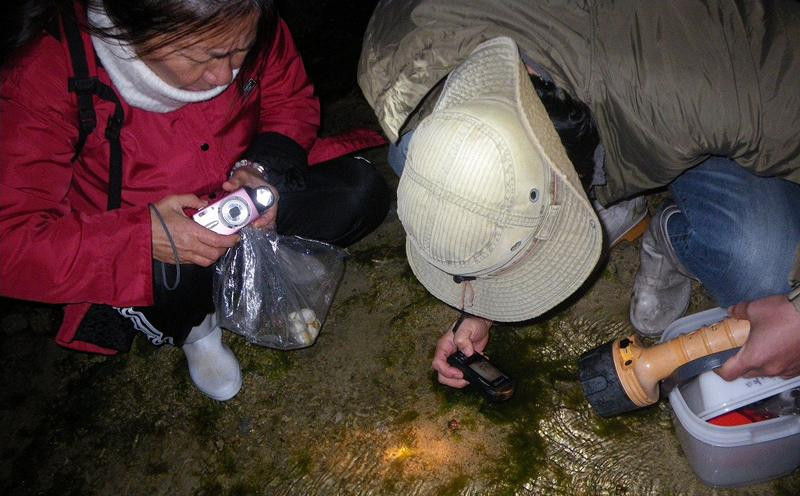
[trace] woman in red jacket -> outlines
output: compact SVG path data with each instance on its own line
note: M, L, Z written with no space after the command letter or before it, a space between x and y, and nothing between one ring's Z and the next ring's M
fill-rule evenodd
M306 153L315 142L319 123L319 105L286 25L277 16L270 0L141 0L135 9L122 0L67 2L59 15L37 8L37 2L26 2L27 13L46 13L42 16L29 15L16 43L21 47L7 60L0 76L0 296L67 305L57 342L75 349L104 353L128 350L136 331L144 332L153 343L181 346L186 353L192 379L200 391L217 400L231 399L242 386L238 361L222 342L211 299L211 266L238 239L237 235L219 235L193 222L183 209L199 209L225 192L268 184L278 194L279 204L253 223L257 228L275 225L281 234L297 234L341 245L351 244L375 228L387 214L389 193L381 177L366 161L345 157L309 169ZM178 288L169 290L177 269L181 268Z

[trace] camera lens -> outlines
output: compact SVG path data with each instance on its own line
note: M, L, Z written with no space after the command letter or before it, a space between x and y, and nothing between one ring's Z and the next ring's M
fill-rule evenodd
M245 202L238 198L232 198L221 206L220 211L220 215L223 222L229 227L238 227L246 223L249 217L249 209Z

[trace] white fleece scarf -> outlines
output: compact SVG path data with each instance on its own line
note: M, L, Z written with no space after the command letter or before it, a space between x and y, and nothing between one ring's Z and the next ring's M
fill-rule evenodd
M204 91L188 91L171 86L159 78L136 54L130 47L117 40L100 38L92 36L92 42L97 55L123 99L131 106L152 112L165 113L179 109L186 104L208 100L222 93L230 84L220 86ZM114 24L104 11L94 7L88 10L88 20L92 26L100 28L111 28ZM233 71L233 80L236 76L238 69Z

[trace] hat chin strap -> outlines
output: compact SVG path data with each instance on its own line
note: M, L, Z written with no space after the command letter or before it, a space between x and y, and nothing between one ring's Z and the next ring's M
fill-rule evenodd
M462 287L461 304L460 308L463 312L465 308L473 307L474 295L475 293L470 280L465 280L461 286Z

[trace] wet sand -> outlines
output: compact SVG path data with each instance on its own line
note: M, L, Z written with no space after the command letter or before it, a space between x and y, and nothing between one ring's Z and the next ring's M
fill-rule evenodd
M59 308L0 299L0 436L0 494L109 495L195 494L200 495L311 495L684 494L779 495L800 494L800 474L740 489L713 490L695 478L674 434L668 402L607 421L592 414L576 379L576 359L582 352L633 330L627 322L628 300L638 260L638 242L616 246L589 285L545 319L496 327L487 353L519 381L514 399L499 405L487 403L473 391L456 391L437 384L429 366L435 341L458 314L429 295L413 276L405 260L404 235L393 206L391 214L377 231L350 249L345 276L316 345L295 352L278 352L248 344L243 338L227 333L225 339L243 363L244 386L237 398L223 404L207 399L192 387L181 350L154 348L139 338L130 354L113 357L90 356L60 349L51 341L61 317ZM325 86L324 133L331 134L358 126L379 129L369 108L351 82L334 81ZM385 162L385 147L364 152L394 187L397 181ZM691 313L712 306L700 288L694 288ZM657 195L650 199L652 209L661 199Z

